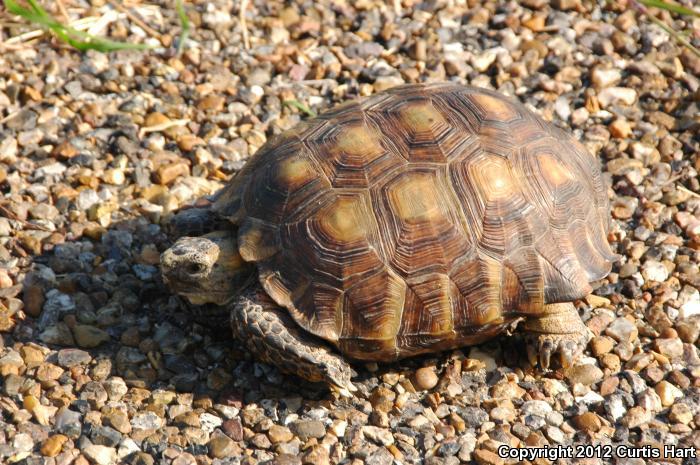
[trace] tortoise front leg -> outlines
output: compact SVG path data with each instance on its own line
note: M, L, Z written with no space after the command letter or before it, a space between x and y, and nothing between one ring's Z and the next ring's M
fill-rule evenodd
M575 307L571 302L545 305L543 315L528 318L521 324L532 340L528 346L528 352L530 356L530 360L534 365L538 360L541 368L545 369L549 368L552 355L559 354L562 367L570 367L584 350L592 335L590 331L583 323Z
M302 330L285 309L275 304L259 286L255 285L252 289L246 290L233 304L231 315L231 324L234 336L243 342L257 359L275 366L283 372L294 374L313 382L326 382L341 389L355 392L356 388L350 380L356 373L342 357L334 352L320 340Z

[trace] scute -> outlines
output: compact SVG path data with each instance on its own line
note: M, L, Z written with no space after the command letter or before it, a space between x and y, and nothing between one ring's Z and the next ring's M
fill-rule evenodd
M215 207L237 225L242 258L257 263L261 285L275 302L287 309L300 327L335 344L345 354L356 359L387 360L479 342L496 334L518 318L542 312L544 304L571 301L590 293L590 282L608 273L614 256L607 242L609 204L597 161L577 142L518 103L494 92L448 84L406 85L330 111L281 136L262 149L218 197Z

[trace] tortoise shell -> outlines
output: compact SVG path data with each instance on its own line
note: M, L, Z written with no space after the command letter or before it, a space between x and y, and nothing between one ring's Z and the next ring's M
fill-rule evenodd
M609 205L598 162L579 142L519 104L491 91L448 84L403 86L337 107L282 134L261 148L215 200L214 210L238 226L239 253L247 261L257 263L261 285L276 303L286 308L302 328L332 343L347 356L365 360L388 360L480 342L502 331L519 318L543 312L544 304L571 301L589 294L591 282L607 275L614 256L608 244Z

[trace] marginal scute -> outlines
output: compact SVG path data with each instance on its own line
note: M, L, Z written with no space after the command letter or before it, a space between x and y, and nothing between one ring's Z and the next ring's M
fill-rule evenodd
M406 293L406 285L403 279L390 270L382 269L377 273L348 289L345 293L345 299L343 321L343 330L339 346L350 355L373 351L378 351L389 354L395 351L395 338L400 327Z
M418 321L413 333L429 334L435 336L445 336L451 334L454 328L453 317L453 303L452 284L448 275L440 273L430 273L407 280L411 290L420 302L420 306L414 308L414 315L405 315L405 320Z

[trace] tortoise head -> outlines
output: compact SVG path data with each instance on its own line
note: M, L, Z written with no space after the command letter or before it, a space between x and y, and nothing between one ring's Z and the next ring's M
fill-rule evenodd
M235 232L225 231L216 231L200 237L182 237L170 248L161 254L160 260L163 279L172 291L186 298L192 303L198 305L208 303L223 305L231 301L253 276L253 265L246 263L239 254Z

